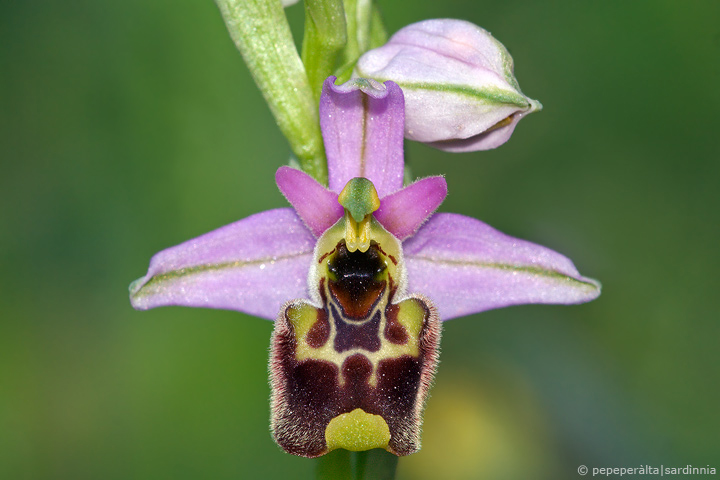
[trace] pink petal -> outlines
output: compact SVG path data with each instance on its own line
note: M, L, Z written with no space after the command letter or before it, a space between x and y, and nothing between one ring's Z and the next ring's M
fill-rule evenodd
M429 146L445 151L456 153L468 152L493 149L498 147L508 141L519 121L525 116L535 110L528 111L518 111L512 114L512 118L508 124L498 128L491 129L465 139L458 139L450 141L444 141L428 143Z
M288 167L280 167L276 173L276 182L279 188L288 201L292 204L298 214L317 238L343 215L343 208L338 202L338 194L327 189L309 175L302 171Z
M500 307L528 303L567 304L582 303L596 298L600 293L600 284L595 280L581 276L568 258L545 247L508 236L475 219L456 214L440 214L433 216L414 236L403 244L408 276L408 292L426 294L439 309L441 319L445 320Z
M132 283L129 297L134 308L143 310L160 306L176 305L236 310L253 315L274 320L283 304L289 300L307 297L307 277L316 240L292 209L285 208L261 212L160 252L151 259L148 274Z
M404 158L403 153L404 101L402 92L396 84L387 81L384 85L372 80L356 79L339 86L334 84L335 77L329 77L324 84L320 104L320 122L328 161L329 189L339 194L349 180L356 177L365 177L372 181L380 198L401 189L403 181Z
M374 213L377 220L389 231L398 238L402 240L414 234L420 227L440 205L447 195L447 185L445 179L440 176L421 179L406 187L382 199L380 209Z

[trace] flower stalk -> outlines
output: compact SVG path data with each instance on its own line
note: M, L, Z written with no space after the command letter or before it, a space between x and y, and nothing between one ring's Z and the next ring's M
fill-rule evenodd
M391 480L395 478L396 471L399 458L381 449L374 449L369 451L357 452L350 452L346 450L336 450L316 460L316 479L321 480Z
M348 43L344 53L344 63L348 63L356 61L362 53L368 50L369 46L370 32L370 21L372 17L372 12L373 4L372 0L344 0L347 21L348 33Z
M305 26L302 49L302 61L305 67L310 85L317 105L320 98L322 84L327 77L333 75L338 55L346 46L347 40L346 18L342 0L305 0Z
M370 49L377 48L383 45L387 40L388 36L383 23L382 18L376 4L370 0L344 0L345 11L347 26L347 43L342 54L342 65L336 72L339 82L343 83L350 79L353 70L359 58Z
M319 126L316 100L304 66L299 56L281 3L276 0L216 0L230 34L247 65L257 85L267 102L281 131L287 139L303 170L324 185L327 181L327 165Z

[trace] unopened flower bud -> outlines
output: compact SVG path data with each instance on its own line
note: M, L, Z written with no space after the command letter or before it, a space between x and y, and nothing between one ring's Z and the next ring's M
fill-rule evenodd
M381 81L391 80L401 87L405 96L405 138L426 143L438 149L458 152L494 149L508 140L520 118L543 107L540 103L523 95L513 73L513 60L504 46L485 30L467 21L448 19L435 19L412 24L400 30L383 46L367 52L358 60L353 76L371 78Z

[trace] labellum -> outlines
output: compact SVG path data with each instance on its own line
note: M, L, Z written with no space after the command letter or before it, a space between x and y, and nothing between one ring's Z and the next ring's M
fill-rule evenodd
M436 309L427 298L417 295L405 296L406 276L401 243L374 218L372 213L379 208L380 202L373 184L365 178L352 178L337 199L345 210L344 216L318 238L308 279L312 301L293 300L283 307L275 324L270 365L272 391L271 426L276 442L289 453L307 457L316 457L338 448L357 451L381 448L397 455L407 455L419 451L422 411L437 363L441 326Z

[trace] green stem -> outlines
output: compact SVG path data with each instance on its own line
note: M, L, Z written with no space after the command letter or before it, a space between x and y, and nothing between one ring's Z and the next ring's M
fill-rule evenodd
M360 56L370 49L379 47L385 44L387 40L387 34L379 11L376 4L370 0L344 0L347 23L347 44L342 56L343 63L336 72L339 83L343 83L350 79L354 68Z
M398 457L381 449L359 452L351 452L342 449L338 449L318 458L316 466L316 479L321 480L394 480L398 461Z
M344 48L347 40L345 15L342 0L305 0L305 29L302 48L302 60L306 70L310 86L317 102L320 97L324 80L333 73L338 53Z
M316 478L319 480L353 480L351 460L351 452L342 449L338 449L318 458L316 465Z
M375 449L356 453L356 463L355 480L394 480L398 462L398 457L382 449Z
M281 3L277 0L216 0L230 34L243 57L256 83L267 101L281 131L287 138L303 169L323 184L327 184L327 166L319 123L317 105L304 68L299 56Z
M388 35L383 22L382 17L378 9L377 5L373 5L373 7L370 28L369 49L377 48L387 43Z
M373 5L372 0L344 0L345 11L347 24L347 44L343 56L343 64L354 63L364 52L368 50L370 42L370 23L372 16L372 9Z

